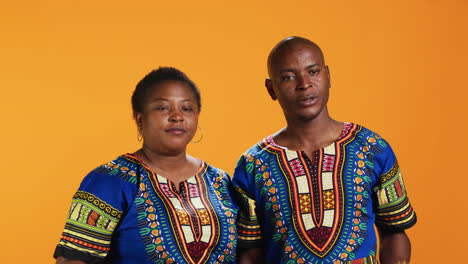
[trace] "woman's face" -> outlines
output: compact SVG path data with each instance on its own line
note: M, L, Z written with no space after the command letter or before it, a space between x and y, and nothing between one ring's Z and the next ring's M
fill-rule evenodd
M144 140L143 144L145 148L149 148L153 152L163 155L176 155L185 152L186 147L195 134L197 129L199 112L195 96L191 89L185 83L178 81L165 81L151 87L150 91L146 98L142 113L137 113L136 116L137 123Z

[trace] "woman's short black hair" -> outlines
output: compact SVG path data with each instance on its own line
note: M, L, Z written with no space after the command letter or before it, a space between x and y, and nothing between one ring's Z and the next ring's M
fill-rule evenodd
M199 112L201 109L201 98L199 90L193 81L188 78L186 74L179 70L175 68L171 67L161 67L156 70L154 70L147 74L143 79L138 82L134 91L131 99L133 112L135 114L139 112L142 113L147 94L153 86L166 81L179 81L185 83L192 91L195 97Z

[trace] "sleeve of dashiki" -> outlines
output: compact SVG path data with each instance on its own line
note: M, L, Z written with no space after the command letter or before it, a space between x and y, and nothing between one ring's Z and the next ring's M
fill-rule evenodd
M255 207L255 190L256 186L255 182L253 162L247 162L254 157L245 155L239 159L236 167L232 181L233 189L233 198L239 208L237 223L238 235L238 244L239 248L258 248L262 246L262 239L260 226L257 217Z
M380 144L382 152L376 155L376 162L375 166L379 168L376 172L378 177L374 188L376 203L376 225L379 229L391 232L397 232L402 231L414 225L417 221L416 214L409 201L407 193L396 157L393 151L388 143L381 138Z
M78 190L73 197L71 206L61 238L54 252L54 258L61 256L67 259L74 260L80 260L90 264L105 263L105 259L110 249L112 235L122 216L128 207L136 193L136 183L131 184L131 178L136 182L136 177L130 177L125 180L125 174L131 173L136 174L127 168L119 166L113 163L108 163L97 168L88 174L83 180Z

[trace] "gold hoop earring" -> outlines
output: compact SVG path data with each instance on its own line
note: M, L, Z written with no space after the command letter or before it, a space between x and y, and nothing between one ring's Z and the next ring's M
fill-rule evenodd
M198 143L202 140L204 135L203 132L202 128L199 126L198 125L198 129L200 130L200 138L199 139L195 141L190 141L193 143Z
M141 133L139 129L138 128L137 134L137 138L138 142L141 142L143 138Z

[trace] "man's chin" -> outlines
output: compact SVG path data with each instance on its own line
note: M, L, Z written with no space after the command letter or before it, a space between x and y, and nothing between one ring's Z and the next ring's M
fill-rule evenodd
M309 111L303 111L297 115L297 119L304 122L310 122L316 120L317 120L320 115L321 112L319 111L310 109Z

